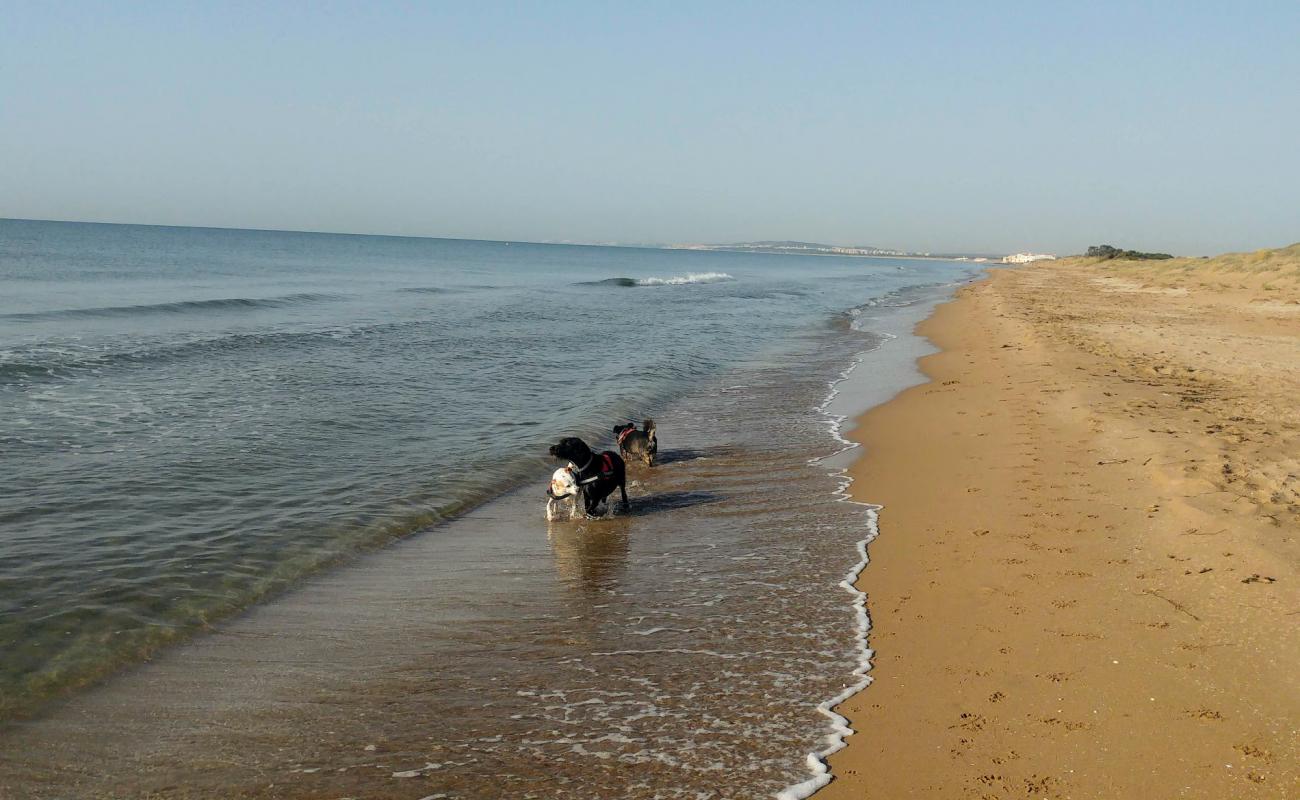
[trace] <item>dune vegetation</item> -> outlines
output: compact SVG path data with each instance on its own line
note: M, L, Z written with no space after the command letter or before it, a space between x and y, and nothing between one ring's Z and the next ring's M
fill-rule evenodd
M1300 242L1286 247L1225 254L1209 258L1179 257L1155 261L1118 258L1078 257L1061 260L1067 264L1093 264L1102 266L1108 275L1134 282L1141 288L1188 289L1220 289L1255 292L1257 301L1300 303Z

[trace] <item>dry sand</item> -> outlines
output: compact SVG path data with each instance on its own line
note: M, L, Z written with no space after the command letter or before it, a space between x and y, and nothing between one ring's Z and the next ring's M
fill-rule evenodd
M1300 309L1300 245L1281 251L1161 263L1075 260L993 271L989 280L969 287L917 329L943 350L921 362L931 381L864 415L855 433L866 453L853 468L855 498L883 504L880 536L870 547L871 563L860 579L873 620L874 683L840 707L858 732L830 762L836 778L816 799L919 797L1225 798L1300 797Z

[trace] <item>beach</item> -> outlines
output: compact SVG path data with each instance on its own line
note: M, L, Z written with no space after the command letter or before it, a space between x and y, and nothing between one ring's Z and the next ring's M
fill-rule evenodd
M0 705L0 794L13 797L805 797L827 778L814 756L839 746L840 731L824 711L838 700L854 731L818 797L1283 797L1296 792L1300 252L1152 263L1063 261L995 271L979 284L966 264L37 225L31 236L53 265L116 246L123 260L143 265L137 239L217 284L202 296L150 274L114 278L151 302L64 308L58 293L32 281L33 294L0 320L28 340L10 354L3 391L68 439L14 432L29 460L26 481L74 492L85 485L100 493L30 508L21 485L8 491L13 547L28 548L1 599L10 610ZM608 443L608 421L652 416L659 423L660 464L632 465L629 513L547 524L541 488L553 466L539 455L556 430ZM548 393L567 388L563 348L520 354L573 305L636 307L663 339L657 357L637 325L605 332L615 349L608 394L566 407ZM244 470L271 476L260 502L281 516L244 515L240 507L187 508L240 495ZM246 297L200 263L217 252L235 269L267 274ZM379 287L361 287L325 255L340 248L373 261ZM310 281L259 256L265 243L312 258ZM506 375L519 396L483 403L477 419L460 401ZM152 488L110 493L95 477L107 466ZM208 424L169 425L173 408L205 401ZM133 502L166 497L182 514L142 519ZM565 287L540 282L535 264L565 264ZM304 428L268 409L312 408ZM241 392L188 395L189 387L234 385ZM315 405L288 405L281 379Z
M1299 591L1300 484L1300 246L1281 250L1197 260L1110 262L1078 259L993 270L917 328L942 351L920 361L930 381L863 415L849 435L864 451L851 469L853 498L882 505L879 534L857 583L871 616L872 685L839 706L857 732L829 762L835 779L817 798L979 797L1279 797L1300 795Z

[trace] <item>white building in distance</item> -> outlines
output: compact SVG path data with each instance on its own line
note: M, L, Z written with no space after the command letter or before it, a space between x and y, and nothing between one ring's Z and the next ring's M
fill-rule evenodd
M1042 260L1056 260L1057 256L1050 254L1039 254L1026 252L1006 256L1002 259L1002 263L1022 264Z

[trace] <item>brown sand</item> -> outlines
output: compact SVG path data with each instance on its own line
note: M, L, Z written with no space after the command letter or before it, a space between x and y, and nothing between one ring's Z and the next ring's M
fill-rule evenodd
M1283 250L1200 261L1099 263L1081 259L993 272L991 279L968 288L917 329L943 350L921 362L930 382L865 415L855 433L866 453L853 469L855 497L884 504L881 535L870 547L871 563L860 579L873 621L874 683L839 708L859 731L830 763L836 778L816 799L917 797L1228 798L1300 796L1300 290L1300 245Z

